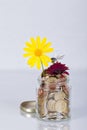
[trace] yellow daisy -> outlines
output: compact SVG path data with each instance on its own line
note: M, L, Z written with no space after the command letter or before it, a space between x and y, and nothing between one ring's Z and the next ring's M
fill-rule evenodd
M49 53L53 51L53 48L49 47L51 46L51 42L47 42L47 40L48 39L44 38L41 40L39 36L38 37L37 36L35 40L32 36L30 39L30 42L26 42L26 48L25 46L24 51L27 53L23 54L24 57L28 57L28 61L27 62L30 67L36 66L39 70L40 69L42 65L42 68L44 64L44 66L48 66L48 63L52 61L51 60L50 57L45 54L48 53Z

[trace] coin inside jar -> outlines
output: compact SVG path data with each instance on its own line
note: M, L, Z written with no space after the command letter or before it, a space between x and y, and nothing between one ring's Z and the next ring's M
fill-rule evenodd
M48 99L47 106L48 111L55 111L55 100L51 99L49 101Z
M57 83L57 81L58 81L56 77L50 77L45 81L49 84L50 83Z
M64 99L66 96L64 92L60 91L59 92L55 92L54 97L54 98L56 101L60 99Z
M62 112L66 113L68 108L67 103L65 100L58 100L55 104L55 110L58 112L62 113Z
M48 99L53 99L54 97L54 92L50 92L48 95Z

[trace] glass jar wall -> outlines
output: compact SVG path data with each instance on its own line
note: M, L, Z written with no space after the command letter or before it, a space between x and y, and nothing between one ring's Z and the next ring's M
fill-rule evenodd
M64 119L68 119L70 116L70 91L69 82L68 78L66 74L62 75L58 75L58 77L50 76L43 77L39 79L39 87L37 89L37 107L36 105L37 110L37 114L38 118L46 120L59 120L59 121Z

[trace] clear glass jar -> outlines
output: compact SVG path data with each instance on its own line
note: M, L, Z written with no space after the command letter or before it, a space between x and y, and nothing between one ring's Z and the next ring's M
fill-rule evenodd
M70 100L69 96L70 98L70 93L69 80L66 75L64 76L59 76L61 77L60 79L58 74L58 77L51 76L47 76L39 79L39 84L40 84L38 88L37 89L37 101L36 110L38 118L46 120L56 120L54 121L58 120L59 121L64 119L68 119L70 116Z

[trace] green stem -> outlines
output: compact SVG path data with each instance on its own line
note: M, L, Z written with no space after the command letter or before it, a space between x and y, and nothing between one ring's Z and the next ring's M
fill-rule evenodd
M42 71L44 71L44 67L41 59L40 60L42 68Z

